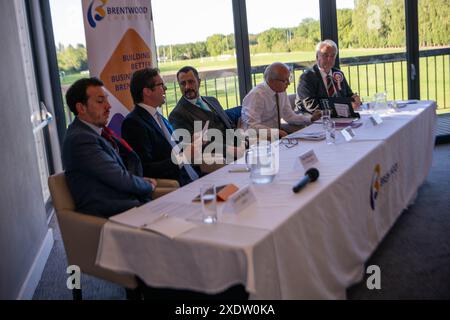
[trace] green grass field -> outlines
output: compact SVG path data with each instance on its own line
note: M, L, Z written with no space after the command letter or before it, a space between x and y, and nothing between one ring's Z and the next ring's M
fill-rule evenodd
M354 91L358 92L364 101L370 101L376 92L386 91L389 99L403 100L407 99L406 62L393 62L395 63L377 64L362 66L341 66L347 80ZM450 56L439 56L428 58L421 58L420 62L421 88L421 99L436 100L438 104L438 112L450 112ZM163 76L165 76L168 89L166 93L167 102L163 109L165 117L171 112L180 96L178 85L174 80L174 76L181 67L188 65L196 67L200 71L205 71L232 68L236 68L236 61L234 57L226 59L218 57L160 63L159 68ZM238 85L238 80L236 76L229 76L213 79L207 79L202 82L201 94L216 96L225 108L230 108L240 104ZM278 53L251 55L252 66L267 65L275 61L292 62L315 61L315 52L304 52ZM401 52L405 49L365 49L341 50L340 58ZM66 76L61 80L64 87L87 74L72 74ZM295 82L289 86L288 93L295 93L301 71L295 71ZM262 81L262 74L257 74L252 77L254 85Z

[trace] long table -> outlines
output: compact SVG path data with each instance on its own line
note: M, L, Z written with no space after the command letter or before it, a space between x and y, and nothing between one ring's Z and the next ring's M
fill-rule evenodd
M357 136L348 143L341 136L334 145L328 145L323 141L302 141L293 148L280 147L280 170L272 183L265 185L252 185L257 203L240 213L219 212L218 224L206 225L199 223L197 227L172 239L150 232L108 221L103 228L96 263L105 268L138 276L150 286L201 291L207 293L217 293L237 284L244 284L252 299L346 299L346 287L360 281L364 274L364 263L373 252L401 213L415 198L418 188L425 180L431 165L433 147L436 103L432 101L419 101L399 110L382 115L383 123L375 127L364 113L362 117L363 125L355 130ZM192 201L203 183L225 184L230 182L242 188L250 183L249 173L229 173L227 166L140 208L151 212L152 206L164 203L177 203L192 207ZM315 166L320 172L320 178L297 194L292 193L292 186L304 175L305 169L300 165L299 156L312 148L320 161ZM317 130L315 124L303 130Z

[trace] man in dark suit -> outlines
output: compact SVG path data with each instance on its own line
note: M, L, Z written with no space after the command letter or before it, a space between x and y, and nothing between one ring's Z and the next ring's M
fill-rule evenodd
M234 145L230 145L227 150L226 138L226 129L235 129L235 125L231 121L216 98L207 96L200 96L199 91L201 81L197 70L190 66L186 66L177 71L177 78L182 95L176 106L169 116L169 121L175 129L187 129L192 137L197 128L202 129L207 121L209 121L208 129L217 129L222 133L223 149L216 151L226 153L226 151L235 152ZM195 125L196 120L200 125L196 128Z
M175 146L175 142L172 139L172 128L166 119L157 110L165 101L165 95L166 87L157 69L146 68L133 73L130 83L130 90L135 106L134 110L128 114L122 124L122 136L132 147L137 153L142 161L143 167L144 175L158 178L173 179L178 181L180 185L184 185L198 178L198 175L189 164L181 165L176 164L172 159L172 150Z
M352 91L343 74L340 70L334 67L338 49L336 43L331 40L325 40L318 43L316 47L316 63L312 68L308 69L301 75L297 91L296 107L306 112L313 113L316 109L320 108L320 99L331 97L352 97L352 105L354 109L358 109L361 104L360 97Z
M69 125L63 144L63 163L68 186L74 199L77 211L98 216L107 217L124 211L147 202L151 199L151 194L156 185L156 180L142 177L129 172L119 153L118 140L111 137L110 132L104 129L107 123L111 107L108 101L107 96L102 88L103 84L100 80L93 78L85 78L77 81L69 88L66 94L66 100L69 107L76 117L74 121ZM136 155L127 158L136 174L141 170L140 162Z

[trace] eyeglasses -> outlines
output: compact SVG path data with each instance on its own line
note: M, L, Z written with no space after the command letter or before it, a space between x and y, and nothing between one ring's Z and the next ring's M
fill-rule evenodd
M157 83L153 86L155 87L160 86L165 89L167 89L167 88L163 82L159 83Z
M285 84L286 85L288 85L293 82L294 78L293 79L293 75L291 72L288 79L275 79L273 80L279 81Z
M286 146L287 148L291 148L295 146L299 143L297 139L291 138L281 138L280 140L280 144Z

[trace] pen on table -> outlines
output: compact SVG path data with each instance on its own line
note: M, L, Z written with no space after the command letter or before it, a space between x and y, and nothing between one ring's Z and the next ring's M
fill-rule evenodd
M140 226L140 228L144 228L151 224L152 224L161 220L168 217L169 215L166 213L161 213L160 215L150 222L148 223L146 223Z
M249 172L250 170L250 169L246 167L241 167L243 168L235 168L229 169L228 173L229 172L232 173L245 172Z

